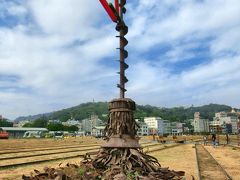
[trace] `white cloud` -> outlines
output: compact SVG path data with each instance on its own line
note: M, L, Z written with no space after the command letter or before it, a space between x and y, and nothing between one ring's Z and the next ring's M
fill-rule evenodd
M129 88L129 94L133 99L137 98L140 103L146 104L146 98L148 103L156 105L160 104L165 106L188 105L194 104L197 105L214 102L219 103L224 103L235 106L239 106L240 97L238 95L239 87L238 83L240 80L240 73L238 70L240 67L240 56L235 58L217 59L210 63L196 67L181 74L172 74L163 70L150 65L146 63L144 64L141 63L136 65L131 75L132 81Z
M79 32L84 34L86 32L85 28L88 28L96 22L95 19L98 18L99 9L97 5L94 1L88 1L88 2L81 0L54 0L48 1L50 0L31 0L28 4L34 18L37 24L41 27L44 32L49 33L56 33L71 34Z

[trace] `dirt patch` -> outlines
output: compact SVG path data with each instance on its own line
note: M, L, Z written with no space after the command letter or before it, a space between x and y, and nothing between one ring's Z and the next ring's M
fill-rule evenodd
M162 167L170 167L170 169L173 169L177 171L185 171L185 175L187 180L191 180L193 175L194 176L196 180L197 178L196 163L195 148L193 148L193 145L188 144L183 146L175 147L170 149L162 150L159 152L155 152L150 154L152 155L158 159Z
M240 149L235 148L227 146L222 146L215 148L214 148L211 146L207 146L206 148L211 154L218 162L227 172L233 179L239 179L240 175Z

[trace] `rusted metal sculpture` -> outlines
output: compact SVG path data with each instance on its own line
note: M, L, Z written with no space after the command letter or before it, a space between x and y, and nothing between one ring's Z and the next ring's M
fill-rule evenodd
M126 0L120 0L115 0L115 9L111 3L108 8L106 0L100 0L103 6L113 21L117 23L116 28L119 33L119 36L115 36L120 39L120 47L118 48L120 52L120 82L117 86L120 90L120 98L112 100L109 104L109 118L108 123L106 127L106 134L108 138L107 143L103 145L100 151L96 157L93 161L93 165L96 169L100 169L104 171L110 171L114 174L123 174L129 172L135 172L139 173L144 176L150 177L149 174L158 179L170 179L176 176L180 177L182 174L182 172L179 174L173 171L170 171L161 167L156 158L143 153L142 149L136 137L137 133L137 125L134 119L133 112L136 108L135 102L131 99L125 98L125 93L126 91L125 84L128 80L125 75L125 71L128 67L124 60L128 57L128 52L124 49L128 42L125 36L128 32L128 28L125 23L123 16L126 12L125 3L126 5Z

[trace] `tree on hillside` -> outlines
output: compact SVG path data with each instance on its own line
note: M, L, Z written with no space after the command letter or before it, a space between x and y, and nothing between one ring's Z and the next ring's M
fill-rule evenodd
M48 130L51 131L63 131L64 130L64 126L61 124L48 124L47 127Z
M46 117L44 116L38 119L33 122L33 127L36 127L43 128L47 127L48 121Z
M51 131L63 131L74 132L79 130L79 128L78 127L73 125L71 126L65 126L61 124L48 124L47 127L48 130Z
M64 126L64 130L66 131L73 132L78 131L80 129L76 126L72 125L73 126Z
M46 128L48 123L48 121L46 117L44 116L40 118L35 120L36 121L34 121L30 123L26 123L23 127L29 127L42 128Z
M13 127L13 123L8 121L5 119L1 120L0 121L0 127Z

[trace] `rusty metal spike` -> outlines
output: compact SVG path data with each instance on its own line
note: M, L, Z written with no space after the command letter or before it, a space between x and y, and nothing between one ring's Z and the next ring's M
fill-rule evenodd
M121 89L125 92L128 91L124 88L119 84L117 84L117 87Z
M122 0L120 4L118 5L121 7L125 6L126 2L126 0Z
M125 47L128 43L128 40L124 37L120 36L116 36L117 38L121 38L120 39L123 43Z
M123 6L122 11L125 15L126 11L126 8L124 7Z
M124 62L122 62L119 60L117 60L118 62L123 63L124 67L125 70L129 68L129 65ZM120 73L120 72L119 71L119 73Z
M115 48L118 49L123 52L125 60L128 56L128 51L124 50L126 49L119 48Z
M124 37L128 32L128 26L126 26L123 22L119 22L119 24L118 22L115 29L117 29L115 30L119 32L121 29L123 32Z

